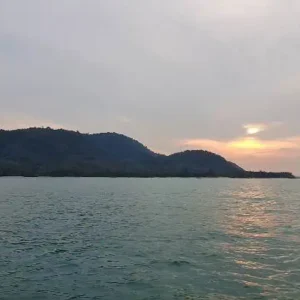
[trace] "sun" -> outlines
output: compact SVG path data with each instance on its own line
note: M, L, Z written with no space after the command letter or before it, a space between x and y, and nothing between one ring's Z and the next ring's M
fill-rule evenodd
M244 125L244 129L246 129L246 133L249 135L252 135L257 134L265 130L266 130L266 125L264 124L246 124L248 125Z
M255 127L254 127L247 128L247 134L251 135L259 133L261 130L260 128Z

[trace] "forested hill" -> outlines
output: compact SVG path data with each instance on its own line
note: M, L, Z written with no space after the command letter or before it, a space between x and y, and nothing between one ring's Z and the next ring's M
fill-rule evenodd
M139 142L126 136L115 133L85 134L73 131L61 130L56 130L49 128L30 128L10 131L0 130L0 176L109 176L132 177L213 177L255 177L264 178L275 177L293 178L292 173L247 172L235 164L216 154L202 150L187 151L173 154L168 156L155 153Z

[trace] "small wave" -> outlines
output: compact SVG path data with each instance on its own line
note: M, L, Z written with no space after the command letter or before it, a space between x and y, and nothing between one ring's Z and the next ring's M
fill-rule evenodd
M68 251L69 250L63 249L54 249L54 250L49 253L51 253L55 254L64 253Z
M282 262L286 264L287 263L294 263L299 261L300 259L300 257L296 257L296 258L290 260L286 260Z
M151 262L150 260L150 265L166 265L180 267L186 265L191 265L191 262L184 260L169 260L165 261L159 260L152 260Z
M68 300L72 300L79 299L85 296L83 295L85 294L80 294L78 295L70 296L70 297L66 299Z
M179 267L185 265L190 265L191 263L187 261L183 260L178 260L180 261L176 260L173 260L175 261L170 262L170 265L178 266Z

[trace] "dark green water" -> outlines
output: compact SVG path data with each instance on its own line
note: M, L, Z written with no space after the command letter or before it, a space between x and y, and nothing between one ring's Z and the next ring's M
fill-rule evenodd
M160 179L100 179L0 178L0 300L45 299L118 299L122 300L149 299L157 300L164 299L300 299L300 180Z

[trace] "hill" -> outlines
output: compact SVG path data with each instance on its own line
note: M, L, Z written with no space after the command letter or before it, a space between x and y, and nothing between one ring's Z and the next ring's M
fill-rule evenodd
M0 176L117 176L140 177L215 177L219 176L228 177L238 177L242 178L249 177L279 177L292 178L293 174L287 173L249 172L220 156L210 152L201 150L180 152L168 156L155 153L139 142L126 136L115 133L85 134L73 131L59 130L48 128L30 128L8 131L0 130Z

